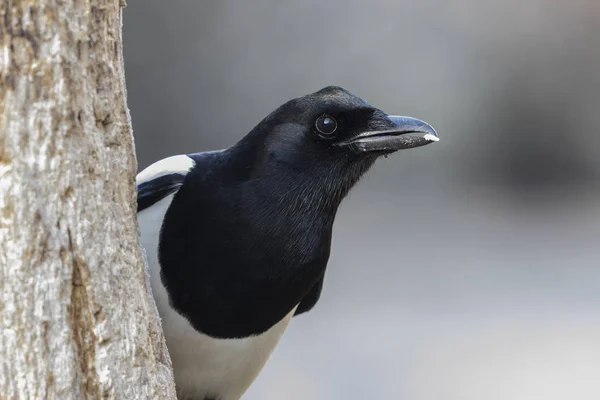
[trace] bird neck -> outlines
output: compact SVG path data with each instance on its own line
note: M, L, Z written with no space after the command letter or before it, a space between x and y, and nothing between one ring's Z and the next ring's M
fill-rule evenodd
M269 146L268 139L257 140L262 133L253 131L234 146L227 150L227 159L232 160L228 166L229 176L234 176L238 182L246 182L248 186L253 186L258 197L267 197L272 201L264 205L271 208L274 203L288 213L292 212L303 217L322 215L334 216L341 202L350 190L373 163L374 159L364 159L358 162L347 158L333 159L321 158L310 152L303 152L293 147L294 142Z

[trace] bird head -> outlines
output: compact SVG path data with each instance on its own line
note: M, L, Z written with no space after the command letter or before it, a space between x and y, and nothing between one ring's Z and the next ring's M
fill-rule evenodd
M336 204L378 158L400 150L419 147L439 140L435 130L427 123L411 117L389 115L341 87L329 86L318 91L286 102L266 117L239 143L237 147L252 149L252 170L255 175L273 180L279 177L287 180L287 186L292 185L291 179L306 189L307 181L303 177L310 179L313 194L320 193L324 198L337 199ZM334 192L327 196L327 190Z

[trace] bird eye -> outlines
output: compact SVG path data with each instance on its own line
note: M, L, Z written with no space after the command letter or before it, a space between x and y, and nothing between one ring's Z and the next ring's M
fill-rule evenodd
M335 119L327 115L323 115L318 118L315 123L315 127L320 135L326 137L330 137L337 129L337 123Z

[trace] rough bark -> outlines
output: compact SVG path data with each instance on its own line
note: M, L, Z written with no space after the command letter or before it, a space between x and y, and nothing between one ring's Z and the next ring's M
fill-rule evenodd
M175 394L170 363L154 302L150 296L137 234L134 179L136 164L126 99L121 40L121 3L117 0L0 0L0 399L175 399Z

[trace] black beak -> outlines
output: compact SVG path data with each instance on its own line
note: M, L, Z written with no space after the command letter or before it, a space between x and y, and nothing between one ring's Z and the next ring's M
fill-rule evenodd
M437 134L433 127L423 121L414 118L401 116L387 116L393 125L390 129L364 132L340 144L349 147L358 153L364 153L379 152L390 153L398 150L418 147L439 141Z

